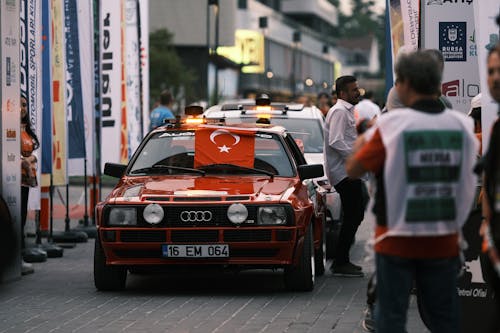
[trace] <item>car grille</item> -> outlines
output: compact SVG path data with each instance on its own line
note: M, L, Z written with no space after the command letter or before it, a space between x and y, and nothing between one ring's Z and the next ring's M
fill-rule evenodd
M227 211L230 204L220 205L208 205L181 204L179 205L162 205L165 215L160 223L153 225L145 221L143 215L144 205L137 206L137 211L138 227L142 227L146 228L157 227L165 228L166 227L232 227L236 226L227 218ZM254 223L257 219L257 213L259 205L245 205L248 210L248 223ZM112 205L108 205L104 212L104 221L109 221L109 215ZM293 212L289 206L285 206L287 210L288 220L293 222ZM181 214L188 211L192 218L185 218L182 221ZM202 218L198 218L198 216L205 216L211 214L211 218L207 221Z
M253 258L258 257L260 258L273 257L277 255L279 250L277 249L230 249L230 257L244 257Z
M166 232L162 230L123 230L120 234L120 238L122 242L166 242Z
M244 242L265 241L271 241L272 237L272 230L224 230L224 241L229 242Z
M186 230L188 231L180 230L173 230L171 233L171 241L174 242L186 243L193 242L218 242L218 230Z
M228 219L226 215L227 210L227 206L211 206L207 207L199 206L168 206L166 209L166 215L163 220L166 226L172 227L195 226L231 226L232 224ZM210 221L181 221L181 213L185 211L194 212L204 212L206 211L211 213L212 217Z
M219 230L171 230L171 241L175 243L194 243L219 242ZM237 230L224 230L224 235L223 240L226 242L251 242L272 241L272 230L249 230L239 229ZM122 230L120 233L120 241L128 243L144 242L146 243L150 242L165 243L167 240L166 236L167 232L163 230ZM277 239L281 241L289 240L290 236L285 239Z

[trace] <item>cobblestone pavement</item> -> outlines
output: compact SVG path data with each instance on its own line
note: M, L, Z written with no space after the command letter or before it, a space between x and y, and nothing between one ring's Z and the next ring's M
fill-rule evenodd
M373 271L373 261L367 250L366 241L370 238L373 221L372 214L368 214L358 233L352 253L354 262L361 263L366 274L365 278L337 278L328 274L318 278L314 292L296 293L283 290L281 271L246 271L239 274L203 271L148 275L130 274L127 283L127 290L123 292L97 292L93 284L92 266L94 239L79 244L74 248L64 250L64 256L35 264L35 273L0 285L0 332L364 332L361 325L366 299L366 287L369 274ZM415 303L412 298L408 324L408 332L426 332L417 312ZM55 230L63 227L63 220L57 220Z

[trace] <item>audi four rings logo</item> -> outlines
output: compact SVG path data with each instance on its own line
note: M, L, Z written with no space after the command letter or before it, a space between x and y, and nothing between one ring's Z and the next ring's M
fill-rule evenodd
M180 217L181 221L186 222L206 222L211 221L212 217L212 212L208 211L182 211L180 215Z

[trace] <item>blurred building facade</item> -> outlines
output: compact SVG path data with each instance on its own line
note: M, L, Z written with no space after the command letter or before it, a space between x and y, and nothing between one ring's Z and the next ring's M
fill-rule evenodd
M162 0L150 0L150 31L165 28L174 34L173 41L177 51L185 64L197 72L199 79L195 88L201 99L208 100L210 105L222 99L233 99L251 96L260 92L268 92L276 98L289 100L300 94L314 95L320 91L331 91L334 81L339 75L352 74L358 71L376 73L380 70L377 44L373 37L359 47L353 47L331 37L338 24L338 9L327 0Z

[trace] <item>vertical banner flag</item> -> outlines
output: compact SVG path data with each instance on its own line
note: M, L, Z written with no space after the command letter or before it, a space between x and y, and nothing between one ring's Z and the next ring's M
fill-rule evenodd
M21 176L20 165L20 106L19 53L20 49L19 8L19 1L9 1L1 0L0 5L0 84L1 118L0 124L1 132L1 165L0 169L1 181L1 193L8 206L13 219L16 239L20 243L20 181ZM16 262L0 277L0 281L17 278L21 275L20 266L21 261L19 247Z
M93 0L77 0L78 13L80 61L81 76L82 82L89 83L94 83L94 47L93 39L94 33ZM94 174L95 166L94 162L95 158L95 125L94 92L95 86L92 84L83 84L82 87L83 112L84 122L85 149L87 161L87 174L90 175ZM79 167L84 166L82 162Z
M51 42L52 68L52 85L53 89L52 93L53 120L53 166L52 170L53 180L53 185L58 186L67 184L67 134L66 130L67 126L66 116L65 91L65 66L64 35L64 16L62 0L51 0L51 18L52 38Z
M100 1L100 56L101 72L100 76L101 88L101 138L106 138L101 141L101 171L104 167L104 163L109 162L119 163L121 161L120 157L121 137L121 100L122 96L121 81L121 55L121 1Z
M481 115L482 119L482 128L483 152L486 152L489 144L490 134L493 123L497 118L498 105L490 95L487 83L487 55L489 51L500 40L499 29L495 22L496 15L500 12L500 5L498 0L482 0L474 2L474 14L476 30L475 37L477 44L477 55L479 70L482 109Z
M121 69L121 131L120 154L120 163L128 163L128 142L127 119L127 100L126 77L126 50L125 46L126 34L125 11L125 0L121 0L120 3L120 47Z
M94 98L92 85L82 83L93 82L93 47L88 46L92 45L93 23L93 17L91 7L91 0L64 0L65 10L66 59L67 68L66 77L68 132L68 152L68 175L84 175L85 159L91 162L86 164L87 168L87 174L93 174L93 148L94 110L93 106Z
M44 129L42 132L41 146L42 158L41 168L42 176L40 185L45 187L50 185L50 175L52 172L52 135L53 131L52 110L52 80L51 57L51 21L50 0L42 0L42 74L42 128Z
M93 123L94 128L90 135L96 139L93 146L94 150L94 163L92 163L94 168L93 176L98 177L93 179L93 188L91 193L94 193L96 181L100 176L101 164L101 111L101 73L100 68L101 61L100 59L101 41L100 37L102 34L100 30L100 0L92 0L93 25L93 62L94 102L93 113L95 117ZM95 195L93 198L96 199Z
M474 17L472 1L424 1L422 7L423 22L422 37L422 48L429 49L438 49L442 54L445 62L442 83L442 94L448 98L452 104L454 109L467 113L470 108L471 99L480 92L475 34Z
M128 160L132 156L133 152L137 149L142 139L142 119L141 104L140 67L139 24L137 0L125 0L125 28L126 34L125 45L126 81L127 113L128 150Z
M82 159L86 157L84 127L83 105L82 92L82 82L80 66L79 29L77 6L76 0L63 0L64 6L64 24L65 40L66 80L66 103L67 131L72 134L68 136L68 175L80 175L84 173L74 172L70 167L69 159L77 158Z
M150 92L149 87L149 0L138 0L139 13L139 24L140 32L139 36L140 40L141 77L142 101L142 132L144 136L149 132L149 121L150 101L149 96Z
M390 26L392 59L393 60L392 69L397 58L397 55L401 52L409 52L417 50L419 45L419 35L420 13L419 9L420 5L420 0L408 0L404 1L398 0L388 0Z
M28 103L28 111L30 124L41 143L42 128L41 71L41 11L41 7L40 0L26 0L20 2L20 62L19 66L20 74L20 92L26 99ZM30 190L29 195L28 208L40 210L40 191L38 186ZM41 157L40 150L36 150L32 153L37 157L38 164L37 173L37 179L41 178L41 170L40 166Z

